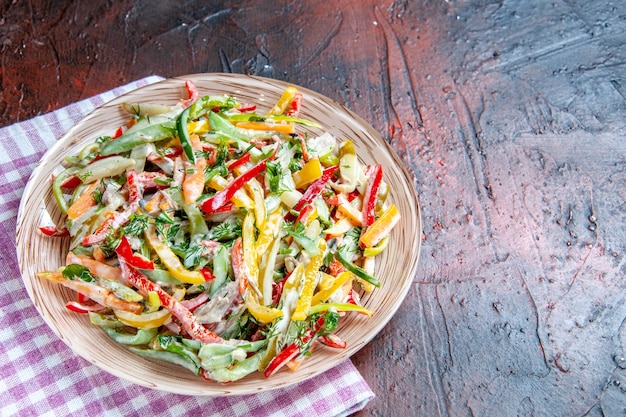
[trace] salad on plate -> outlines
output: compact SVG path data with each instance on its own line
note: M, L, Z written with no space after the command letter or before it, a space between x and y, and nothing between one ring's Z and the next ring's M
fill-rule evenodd
M55 200L65 219L63 226L41 226L41 232L52 237L65 237L70 243L65 265L57 270L41 271L37 276L60 284L76 292L76 298L65 304L70 313L84 314L114 340L139 355L175 363L208 380L230 383L256 371L270 377L285 367L295 370L317 348L343 349L347 345L335 332L344 314L374 314L360 304L360 293L373 291L381 285L375 273L377 255L384 251L393 228L401 218L395 205L386 200L389 192L381 165L365 165L360 162L351 138L336 138L316 122L300 117L304 97L295 86L288 86L270 110L263 111L254 103L240 103L235 96L201 96L192 82L187 82L184 96L177 104L125 103L122 107L129 114L125 126L111 126L111 135L98 137L75 155L68 155L51 182Z

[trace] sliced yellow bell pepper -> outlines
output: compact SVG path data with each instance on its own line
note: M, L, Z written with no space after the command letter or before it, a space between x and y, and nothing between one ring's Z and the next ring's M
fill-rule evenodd
M362 225L363 216L361 211L354 205L350 202L344 194L338 194L337 197L339 203L338 210L348 218L353 225L358 226Z
M242 226L242 246L244 262L249 274L249 283L258 289L258 280L259 270L257 253L255 249L255 237L254 214L249 211L245 217Z
M163 264L175 278L183 282L191 284L201 284L205 282L204 276L199 271L191 271L185 268L180 260L174 252L157 236L155 228L153 225L149 225L145 231L146 240L151 248L155 251Z
M396 206L392 204L379 218L374 221L360 237L360 242L366 247L372 247L376 245L386 236L387 236L400 219L400 215Z
M337 276L332 284L329 288L320 291L315 294L312 299L311 305L315 305L321 302L325 301L332 295L342 286L347 282L353 279L354 275L348 271L344 271Z
M317 284L316 278L320 268L323 263L324 254L326 249L326 242L322 237L319 241L317 246L319 250L318 254L312 257L305 268L304 280L304 284L294 311L292 315L292 320L305 320L312 301L314 291Z
M292 177L294 181L296 189L302 188L310 184L314 181L318 179L322 176L323 168L318 157L310 160L298 171L292 174Z
M189 122L187 125L187 127L189 134L199 134L208 132L210 129L209 123L207 119L200 119L200 120Z
M254 296L249 296L246 302L246 306L248 310L257 321L261 324L265 324L270 323L279 318L283 316L283 312L279 309L274 308L266 306L260 304Z
M262 185L255 177L250 180L244 186L252 198L254 202L254 210L256 226L259 229L261 229L266 220L266 214L265 197Z
M297 88L294 86L288 86L284 91L281 96L276 103L269 112L268 115L280 115L284 113L293 100L295 96L298 92Z
M157 328L165 324L171 317L171 313L165 308L154 312L145 314L136 314L122 310L114 310L115 314L121 322L129 326L141 329L146 329Z
M259 229L259 234L256 243L256 248L257 256L261 257L267 250L272 241L279 236L280 229L284 214L281 208L279 207L269 214L267 219Z

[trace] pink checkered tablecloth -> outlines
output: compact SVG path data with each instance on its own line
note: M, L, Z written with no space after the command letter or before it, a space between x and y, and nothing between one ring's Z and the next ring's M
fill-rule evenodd
M163 79L156 76L151 76L41 116L0 129L0 262L3 266L0 272L0 416L89 416L110 415L139 416L143 415L158 416L196 415L211 416L346 416L362 409L375 395L349 360L316 377L292 387L245 396L213 397L182 396L148 389L110 375L76 355L49 329L39 315L23 286L18 267L15 244L16 218L22 192L35 165L50 146L86 114L109 100L136 88Z

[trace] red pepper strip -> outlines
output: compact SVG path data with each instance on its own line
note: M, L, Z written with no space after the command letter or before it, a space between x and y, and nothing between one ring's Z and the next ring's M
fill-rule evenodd
M314 327L308 330L306 334L301 339L301 345L299 345L295 342L286 347L270 361L264 372L265 377L268 378L275 374L276 372L299 354L301 350L300 346L309 342L319 331L323 329L325 323L324 319L324 315L320 315L314 324Z
M185 85L188 96L188 99L184 100L183 103L184 106L187 107L194 103L199 97L199 93L196 86L195 85L192 81L189 80L185 82Z
M73 176L69 178L61 185L62 188L69 189L73 189L82 184L82 182L77 176Z
M83 245L87 246L99 243L105 240L110 228L116 230L130 219L130 216L135 213L139 207L139 203L142 197L142 192L139 186L136 172L133 169L126 171L127 185L129 196L129 204L124 211L115 213L112 217L107 218L104 222L93 234L85 236L82 241Z
M251 153L247 153L240 158L234 161L228 165L227 166L229 170L233 170L238 167L250 161L251 157Z
M227 186L202 203L202 209L205 213L209 214L217 211L218 209L231 200L235 193L240 189L250 180L255 177L266 169L266 159L265 159L239 176Z
M100 311L105 309L106 307L96 303L92 304L94 305L89 305L83 304L79 302L74 301L70 301L66 303L66 308L72 311L77 313L84 314L91 312L95 312Z
M154 263L148 259L142 256L134 254L132 249L125 235L120 241L119 245L115 250L116 254L126 262L135 268L153 270L154 268Z
M291 274L291 272L287 274L286 274L284 278L281 280L272 284L272 304L273 304L277 305L279 302L282 295L283 290L285 282L286 282Z
M302 101L303 97L301 93L296 93L289 106L287 113L288 116L294 117L298 117L299 115L302 104Z
M306 205L300 212L296 219L295 224L296 225L301 222L301 223L305 223L309 215L314 211L315 207L316 206L310 205Z
M305 136L301 134L299 136L301 147L302 156L304 160L308 162L310 158L309 157L308 150L306 144Z
M122 136L123 132L123 130L121 126L120 125L112 137L110 138L113 140L114 140Z
M375 211L378 193L382 180L382 166L378 164L373 167L369 182L364 195L364 200L363 220L364 226L370 226L375 220Z
M167 308L180 322L184 330L194 339L206 344L217 343L222 343L223 339L203 326L197 319L189 309L179 302L166 292L158 285L151 281L140 272L121 260L120 265L123 273L127 278L130 284L132 285L145 295L151 292L156 292L163 307Z
M206 268L202 268L201 270L200 268L200 273L202 274L204 278L207 282L211 281L215 279L215 277L212 273L210 269Z
M234 241L231 251L231 256L233 272L235 279L238 284L239 294L243 294L247 287L249 279L249 273L246 266L244 258L242 239L241 236Z
M275 374L276 372L294 358L300 353L300 349L296 343L292 343L284 349L270 361L264 372L265 377L268 378Z
M82 245L88 246L99 243L105 240L111 226L113 222L114 216L108 216L107 218L101 225L93 234L86 236L82 239Z
M59 230L56 226L41 226L43 227L39 227L39 229L44 235L52 237L62 237L69 236L69 232L68 229L63 229Z
M322 335L318 340L323 344L330 347L341 349L345 349L347 345L346 341L340 339L340 338L333 334L329 334L325 335Z
M197 296L191 299L182 301L181 304L191 311L193 311L209 300L209 294L206 290Z
M293 222L297 217L291 211L299 212L307 205L311 204L315 198L317 198L323 190L328 182L339 167L337 164L326 169L322 172L322 176L309 185L303 195L293 208L293 210L288 212L284 217L285 221Z
M238 109L239 112L243 113L248 112L252 112L256 110L257 106L253 104L242 104Z

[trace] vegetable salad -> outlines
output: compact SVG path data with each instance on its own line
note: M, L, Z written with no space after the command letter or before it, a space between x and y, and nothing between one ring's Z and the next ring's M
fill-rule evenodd
M230 382L257 371L269 377L285 367L294 369L317 348L343 349L347 344L334 333L344 314L372 314L359 303L359 293L372 291L381 284L375 275L376 256L386 248L390 232L400 217L396 206L387 202L389 188L383 179L382 166L360 164L352 141L348 138L337 139L315 122L300 117L303 95L290 85L269 111L261 112L254 103L239 103L234 96L201 96L193 83L187 81L184 97L174 106L149 103L129 103L122 106L130 115L124 127L111 126L111 136L99 137L75 155L67 156L59 173L51 180L55 199L66 220L63 227L40 227L45 235L70 237L66 265L56 271L43 271L37 275L76 291L76 299L65 304L74 313L85 314L111 338L139 355L175 363L208 380Z

